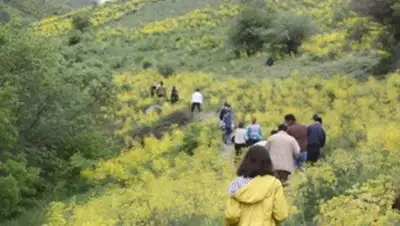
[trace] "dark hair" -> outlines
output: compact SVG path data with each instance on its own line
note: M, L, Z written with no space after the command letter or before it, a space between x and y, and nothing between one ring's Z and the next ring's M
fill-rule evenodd
M252 122L254 125L257 121L257 120L254 116L254 118L252 118Z
M316 114L314 114L312 118L314 121L322 123L322 118Z
M287 114L284 116L284 120L287 121L296 121L296 119L294 115L292 114Z
M262 146L258 145L254 145L249 148L242 161L236 173L238 177L239 176L248 177L253 178L257 176L272 175L274 175L273 168L272 160L271 159L268 151Z
M160 84L161 85L165 84L161 81Z
M278 131L287 131L288 129L288 127L284 124L280 124L278 127Z
M238 127L240 128L244 128L244 123L243 122L239 122Z
M271 130L270 135L276 134L278 131L274 129L275 130Z
M200 89L197 88L196 91L199 92L200 92Z

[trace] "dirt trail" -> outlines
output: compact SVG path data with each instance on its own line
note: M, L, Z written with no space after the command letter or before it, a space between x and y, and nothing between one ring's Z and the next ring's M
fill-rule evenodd
M207 120L211 120L215 121L215 126L218 127L219 123L218 119L217 121L217 116L216 112L212 112L208 111L209 112L204 112L198 113L194 116L196 121ZM234 157L234 147L233 145L229 145L223 144L221 141L221 152L220 154L223 159L232 160L233 163ZM222 136L222 130L221 132L221 138Z

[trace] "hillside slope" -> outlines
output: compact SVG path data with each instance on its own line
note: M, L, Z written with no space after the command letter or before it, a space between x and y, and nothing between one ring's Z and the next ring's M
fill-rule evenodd
M226 186L235 176L231 146L221 145L221 131L217 125L216 113L225 101L232 104L236 122L248 124L255 116L266 134L281 123L285 114L293 113L301 123L311 124L311 115L319 113L329 141L323 151L326 157L314 166L307 166L307 173L295 172L285 193L290 205L290 216L283 226L337 225L355 226L364 225L395 225L400 219L394 200L399 199L400 169L397 159L400 149L400 74L396 72L394 62L399 59L395 5L385 8L387 18L380 21L374 13L357 11L347 0L238 1L234 0L122 0L102 5L88 5L82 1L40 0L31 1L2 1L0 8L31 23L24 27L12 20L1 27L0 40L0 104L0 173L0 224L7 226L32 225L62 226L167 225L186 226L220 225L227 197ZM189 113L191 95L198 87L204 95L203 113ZM159 81L164 81L168 95L166 99L151 97L149 87ZM169 101L169 93L175 85L181 100L173 105ZM146 113L145 108L155 104L161 107L161 112ZM61 3L66 11L54 14ZM376 0L351 0L356 3ZM270 65L265 62L270 58L275 62Z

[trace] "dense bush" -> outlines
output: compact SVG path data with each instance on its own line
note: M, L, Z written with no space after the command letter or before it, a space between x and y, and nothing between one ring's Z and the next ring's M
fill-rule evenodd
M72 24L73 28L78 30L83 31L91 25L89 16L84 15L75 15L72 19Z
M60 54L60 45L26 32L13 33L4 29L2 31L3 43L0 47L0 68L2 89L0 93L0 125L2 138L1 147L1 159L0 166L5 175L4 180L10 181L13 191L3 193L2 200L9 200L7 205L1 205L0 219L22 211L26 207L30 206L29 202L34 197L39 198L43 192L54 190L60 183L64 184L64 192L74 187L78 181L80 167L71 161L71 157L79 153L86 159L95 159L107 156L112 149L112 143L106 131L101 129L107 126L100 115L100 107L106 103L110 81L98 74L85 72L85 76L80 76L77 72L68 68L64 56ZM23 154L18 158L17 153Z
M267 37L267 41L272 49L277 49L284 53L297 53L300 46L304 40L308 38L316 32L316 24L312 21L311 17L304 15L298 15L292 11L288 11L277 14L266 36Z
M237 54L244 53L248 55L252 55L258 51L262 50L266 41L267 30L271 27L273 17L270 13L263 9L259 9L251 7L248 7L239 14L236 22L232 28L229 35L230 42L232 43L234 50Z
M162 76L167 77L173 75L175 72L175 70L172 64L168 63L163 63L165 64L161 64L157 66L158 71Z
M394 41L383 43L387 45L387 49L391 54L391 56L382 58L381 64L376 68L376 72L382 74L386 73L391 70L400 68L398 62L400 58L397 52L397 44L400 40L400 1L396 0L351 0L351 8L363 16L370 16L378 22L382 24L387 26L389 31ZM396 42L393 44L389 43Z

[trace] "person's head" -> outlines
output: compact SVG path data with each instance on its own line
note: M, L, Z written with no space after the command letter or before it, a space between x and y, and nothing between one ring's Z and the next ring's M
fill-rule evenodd
M274 129L275 130L271 130L270 135L273 135L277 133L278 131Z
M251 146L245 155L236 173L239 176L248 177L253 178L257 176L271 175L275 175L273 173L273 165L268 151L262 146L258 145L253 145L255 146Z
M200 92L200 89L197 89L194 91L199 92Z
M252 124L256 124L257 123L257 119L255 118L256 117L252 118Z
M229 104L226 102L224 103L224 107L228 107Z
M240 128L244 128L244 123L243 122L239 122L238 127Z
M316 122L322 123L322 118L316 114L315 113L312 117L312 119Z
M284 120L286 124L290 126L291 125L295 123L296 121L296 119L294 115L292 114L287 114L284 116Z
M161 81L160 80L160 85L163 86L165 84Z
M176 90L176 87L174 86L173 85L172 90Z
M282 131L287 132L288 128L285 124L280 124L278 127L278 131Z

